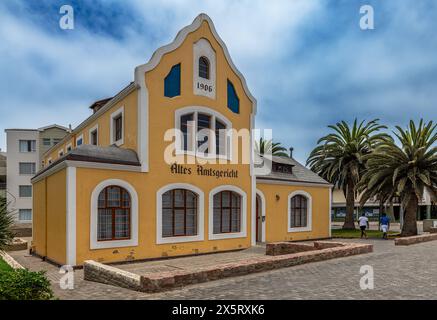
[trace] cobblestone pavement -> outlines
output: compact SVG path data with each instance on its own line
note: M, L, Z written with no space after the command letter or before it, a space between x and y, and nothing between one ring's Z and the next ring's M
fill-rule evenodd
M211 282L189 286L181 289L155 294L147 294L83 280L83 270L75 270L75 290L60 290L58 282L60 276L58 268L48 264L35 257L26 257L23 252L17 252L12 254L18 262L33 270L48 269L48 277L52 280L55 293L60 299L207 299L215 300L222 299L343 299L437 299L437 241L403 247L394 245L393 241L375 240L368 239L361 242L374 244L374 253L325 261L233 278L229 278ZM374 290L361 290L359 284L361 275L360 270L361 265L371 265L374 269ZM347 241L362 241L357 239Z

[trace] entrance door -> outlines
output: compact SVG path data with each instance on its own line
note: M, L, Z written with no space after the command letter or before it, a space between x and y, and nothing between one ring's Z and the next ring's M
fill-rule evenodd
M262 204L260 196L257 193L256 198L256 241L258 242L262 242Z

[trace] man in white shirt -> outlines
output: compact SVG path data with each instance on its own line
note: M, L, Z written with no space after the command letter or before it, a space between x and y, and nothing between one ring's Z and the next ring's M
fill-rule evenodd
M367 228L369 228L369 221L364 212L363 212L361 216L360 216L358 220L359 220L359 226L361 230L361 238L363 238L363 236L367 239L366 227Z

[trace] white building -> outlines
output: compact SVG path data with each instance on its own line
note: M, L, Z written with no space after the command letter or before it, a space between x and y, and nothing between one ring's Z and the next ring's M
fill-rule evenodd
M60 141L67 133L69 129L58 125L53 125L37 129L6 129L7 150L6 171L6 191L9 210L13 211L18 224L31 223L32 219L32 185L30 180L41 167L41 160L42 154L52 146Z

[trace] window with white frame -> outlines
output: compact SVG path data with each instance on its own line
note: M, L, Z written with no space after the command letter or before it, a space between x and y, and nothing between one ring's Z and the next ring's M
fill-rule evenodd
M31 221L32 219L32 209L19 209L18 216L19 221Z
M228 233L233 233L240 232L241 228L241 196L237 193L229 190L225 190L215 194L213 200L213 234Z
M138 246L138 196L134 187L125 181L120 179L109 179L103 181L97 185L91 194L91 214L90 237L90 249L96 249Z
M36 163L32 162L20 162L19 165L19 174L22 175L31 175L35 174L36 170Z
M30 185L20 185L19 188L19 197L32 197L32 186Z
M129 192L125 189L119 186L108 186L100 192L98 199L97 241L120 240L130 239L130 230L131 220L130 222L131 198Z
M176 111L176 124L181 134L177 138L177 148L178 152L195 153L193 154L208 156L221 156L230 157L231 137L231 122L219 113L211 109L204 107L189 107Z
M307 192L301 191L296 191L289 195L288 200L288 232L307 231L311 231L312 227L312 200L311 196Z
M66 148L67 153L71 151L72 149L72 145L73 144L69 143Z
M89 135L89 141L91 145L93 145L97 146L98 144L98 127L96 124L96 126L91 129L90 128Z
M197 194L189 190L183 189L173 189L166 192L162 195L162 236L165 237L190 236L195 236L198 232L197 228L198 202L198 198Z
M19 140L19 151L22 152L35 152L36 150L36 140Z
M118 110L111 114L110 133L111 144L115 144L119 146L123 144L124 142L124 107L122 107L118 109Z
M58 156L61 157L64 155L64 151L63 150L59 150L58 152Z

